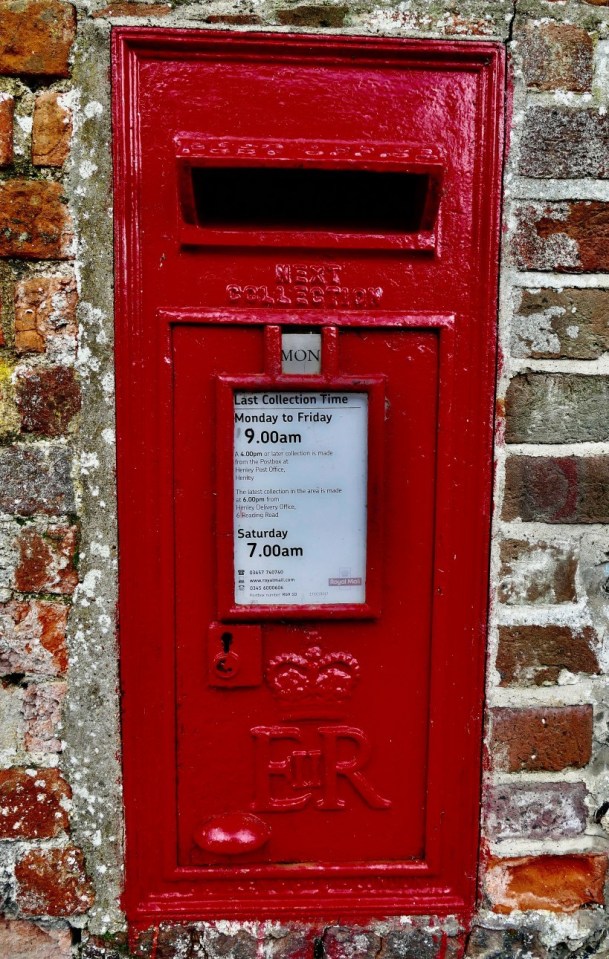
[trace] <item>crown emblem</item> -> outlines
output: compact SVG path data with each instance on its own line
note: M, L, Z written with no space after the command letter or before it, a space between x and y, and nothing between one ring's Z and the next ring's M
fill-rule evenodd
M303 654L293 653L282 654L269 661L266 672L266 680L281 709L284 718L319 717L331 717L339 715L359 679L360 667L357 659L347 652L336 652L324 653L319 646L311 646Z

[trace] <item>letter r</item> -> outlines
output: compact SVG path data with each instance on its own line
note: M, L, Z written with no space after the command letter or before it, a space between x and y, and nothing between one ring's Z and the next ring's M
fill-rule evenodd
M346 802L338 797L338 777L342 776L348 780L353 788L370 807L377 809L391 808L391 801L382 797L360 771L370 758L371 748L370 741L363 731L354 727L344 726L328 726L317 729L322 741L322 750L324 777L322 798L315 804L321 809L340 809L345 807ZM338 740L350 740L358 747L356 754L350 759L338 760Z

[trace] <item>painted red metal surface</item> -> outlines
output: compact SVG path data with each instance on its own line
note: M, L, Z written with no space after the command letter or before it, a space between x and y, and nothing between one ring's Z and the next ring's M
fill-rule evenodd
M114 92L117 277L116 314L121 656L127 844L126 908L132 924L213 917L358 919L400 913L467 914L475 897L490 512L503 69L502 51L496 45L119 28L114 33ZM369 395L367 582L365 603L312 607L238 606L233 597L233 394L266 390L358 391ZM300 328L323 331L322 373L298 378L281 373L281 331ZM273 187L286 184L285 208Z

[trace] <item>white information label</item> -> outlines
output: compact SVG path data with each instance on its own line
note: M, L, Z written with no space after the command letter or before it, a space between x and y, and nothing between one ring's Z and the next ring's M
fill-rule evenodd
M235 601L241 605L317 605L365 603L367 501L367 471L368 397L366 393L250 391L234 393L234 549Z
M321 333L283 332L281 349L282 363L282 373L306 375L319 374L321 370Z

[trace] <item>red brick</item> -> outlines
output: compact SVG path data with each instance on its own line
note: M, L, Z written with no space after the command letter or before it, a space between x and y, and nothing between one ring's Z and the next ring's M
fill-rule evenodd
M45 839L52 838L68 828L68 816L65 808L66 802L72 795L68 785L56 769L37 770L9 769L0 771L0 839Z
M19 552L19 560L15 570L14 585L18 591L31 593L42 592L68 595L73 592L78 581L78 575L75 565L76 550L78 543L78 531L76 526L51 525L40 531L35 528L23 527L17 539L17 545Z
M518 268L526 270L569 272L604 272L609 270L609 202L582 200L544 203L526 203L517 208L516 215L518 225L513 241L514 256Z
M62 710L67 690L67 684L61 680L56 682L30 683L25 690L23 700L23 714L25 725L24 741L26 750L33 753L58 753L62 751L62 742L60 736L60 729L62 718Z
M44 352L45 348L45 340L34 328L29 329L21 329L15 332L15 347L17 353L35 353Z
M76 29L76 15L72 5L58 0L4 0L0 8L0 73L7 75L50 76L69 77L69 56Z
M62 167L69 154L72 125L71 111L61 103L61 94L51 91L44 91L36 97L33 116L32 139L32 162L36 166Z
M62 185L54 182L16 179L0 183L0 256L36 259L68 259L72 257L73 228L69 212L62 196Z
M607 857L603 855L576 855L527 857L501 860L496 858L489 862L486 874L486 891L494 911L498 913L509 913L515 910L525 910L541 909L557 912L570 913L584 906L604 904L603 889L607 871Z
M491 751L496 769L509 772L532 771L557 771L569 768L581 768L587 765L591 757L593 717L592 707L588 705L558 707L500 708L492 709L493 725Z
M539 686L558 682L561 672L597 674L601 671L593 648L595 633L589 626L576 631L568 627L555 625L540 626L536 625L521 626L504 626L499 628L499 644L496 665L501 677L500 686Z
M53 926L44 927L30 921L18 920L0 920L0 955L5 959L71 959L72 953L72 936L68 927L60 928Z
M0 93L0 167L6 167L13 163L13 128L14 106L14 98L8 94Z
M285 928L285 935L271 939L269 953L270 959L308 959L315 953L315 941L319 936L322 930L318 931L314 928L294 924Z
M35 601L27 602L12 601L0 607L0 675L24 674L29 676L52 677L63 675L67 668L66 627L69 607L59 603Z
M590 90L593 76L593 42L591 36L582 28L571 23L542 22L527 22L521 32L516 31L515 36L522 54L522 66L527 86L542 90L562 89L581 93Z
M503 518L507 520L520 519L527 522L566 523L609 523L609 457L542 457L512 456L507 459Z
M172 8L171 4L157 3L131 2L132 0L119 0L92 14L93 17L161 17L165 16L171 12Z
M18 353L33 352L44 352L49 341L58 336L68 336L75 342L77 332L76 309L78 299L75 278L71 276L52 277L36 276L19 281L15 288L15 347Z
M43 434L47 436L54 436L64 434L72 419L80 409L80 390L74 371L71 367L52 367L25 370L17 376L17 404L21 415L23 431Z
M62 849L33 850L25 854L15 865L15 874L18 886L17 905L23 915L67 916L83 914L92 906L94 899L92 886L85 873L84 860L81 851L74 847Z

